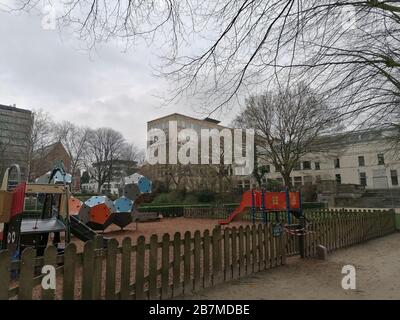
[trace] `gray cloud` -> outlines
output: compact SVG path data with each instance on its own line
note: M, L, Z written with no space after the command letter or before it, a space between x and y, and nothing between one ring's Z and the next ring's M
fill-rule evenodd
M124 53L123 48L114 43L110 43L92 52L80 49L81 43L65 32L43 30L41 26L41 17L37 15L0 13L0 39L2 39L0 49L0 104L17 104L20 108L35 109L43 109L51 113L55 120L69 120L81 125L93 127L109 126L122 132L126 139L142 147L146 145L146 121L174 112L179 112L194 116L196 112L190 108L190 101L183 101L176 105L161 107L161 101L154 96L167 90L167 81L152 77L150 65L157 63L151 49L144 47L139 47Z

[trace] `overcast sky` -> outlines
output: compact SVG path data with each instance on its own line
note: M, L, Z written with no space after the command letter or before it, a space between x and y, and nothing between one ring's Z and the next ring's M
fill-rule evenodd
M41 25L41 17L24 13L11 14L0 11L0 104L9 105L15 104L24 109L42 109L51 113L54 119L58 121L65 119L80 125L87 125L94 128L104 126L111 127L122 132L127 140L144 148L146 141L146 121L174 112L179 112L187 115L203 117L190 107L190 101L182 101L177 105L163 106L160 99L155 96L165 93L168 85L167 81L153 77L151 65L157 62L152 48L142 47L126 52L116 45L111 43L91 53L82 49L82 44L72 36L56 30L44 30ZM224 115L219 115L219 120L223 120L223 124L228 124L231 118L221 119Z

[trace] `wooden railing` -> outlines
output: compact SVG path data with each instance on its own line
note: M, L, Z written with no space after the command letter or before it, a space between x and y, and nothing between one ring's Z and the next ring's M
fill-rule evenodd
M285 232L275 238L272 233L272 223L226 228L217 227L213 230L197 231L193 234L188 231L182 236L179 232L171 236L165 233L160 239L154 234L147 240L141 235L134 244L130 238L125 238L120 245L117 240L111 238L106 249L102 248L102 239L99 235L95 240L85 243L83 252L77 252L77 246L72 243L67 245L64 254L58 256L56 248L51 246L46 249L43 257L36 258L34 249L28 248L22 253L21 260L11 262L8 251L0 251L0 299L168 299L188 294L257 272L280 266L286 263L286 256L301 254L305 257L313 257L319 244L323 245L330 251L356 244L395 232L394 211L325 211L316 215L307 227L305 234L300 236L291 235ZM44 290L41 284L44 278L41 272L43 265L55 266L56 272L56 288Z

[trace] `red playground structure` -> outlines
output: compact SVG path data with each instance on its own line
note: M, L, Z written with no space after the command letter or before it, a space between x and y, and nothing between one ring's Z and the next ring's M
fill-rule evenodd
M263 215L264 223L268 223L268 218L267 214L271 212L276 212L276 220L279 220L278 213L283 211L287 211L287 221L289 225L292 223L292 213L298 218L303 217L301 199L301 192L291 192L287 190L283 192L269 192L262 190L254 190L249 190L243 193L240 205L224 220L219 221L219 225L227 225L231 222L240 219L246 211L247 208L251 208L253 223L255 223L255 219L256 211L261 210Z

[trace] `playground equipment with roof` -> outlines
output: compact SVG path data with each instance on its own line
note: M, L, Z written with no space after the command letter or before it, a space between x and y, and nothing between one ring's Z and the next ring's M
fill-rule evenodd
M287 189L283 192L268 192L264 190L258 190L252 189L243 193L241 202L237 208L225 219L219 221L219 225L223 226L228 225L233 221L240 220L247 211L249 209L251 209L252 222L255 223L256 215L257 212L261 212L264 224L270 220L267 214L275 213L275 223L274 227L282 228L280 221L279 213L285 211L287 215L287 223L285 228L288 232L292 232L289 230L300 230L304 227L305 221L305 217L302 210L301 196L301 192L292 192ZM292 214L299 220L299 224L292 224Z
M35 247L38 256L42 255L52 234L52 242L57 248L59 253L63 252L65 245L70 242L71 234L83 241L92 240L97 234L96 230L103 230L113 223L122 229L133 222L137 222L139 214L134 205L135 201L140 195L151 192L151 181L136 173L125 185L125 195L119 198L113 202L105 196L98 196L92 197L83 203L79 200L70 195L71 174L66 173L62 163L57 163L51 172L37 179L35 183L22 182L19 166L15 164L6 170L0 190L0 249L8 249L13 260L17 259L25 247ZM39 217L22 219L25 197L31 194L43 197L43 208ZM14 181L10 179L13 173L16 178ZM104 247L109 239L104 238ZM60 234L64 234L63 241Z

